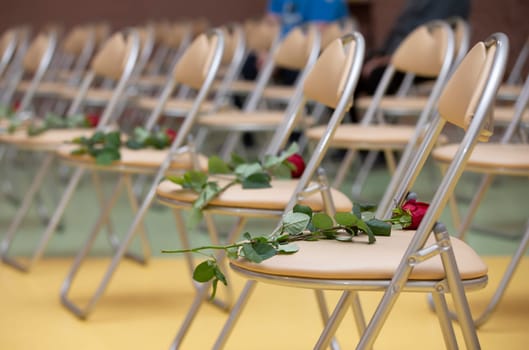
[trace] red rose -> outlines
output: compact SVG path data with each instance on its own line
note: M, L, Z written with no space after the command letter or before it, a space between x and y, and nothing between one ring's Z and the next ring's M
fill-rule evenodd
M100 115L96 114L87 114L85 117L86 122L89 127L96 127L99 123L100 119Z
M176 137L177 136L177 132L174 130L170 128L169 128L164 131L169 139L169 143L172 144Z
M291 174L292 178L300 178L302 175L305 169L305 164L304 160L301 155L300 155L296 153L287 158L287 161L291 163L294 167L294 168L296 168L291 170Z
M402 209L411 215L411 224L405 228L410 230L417 229L429 206L429 204L424 202L419 202L414 199L409 199L402 205Z
M13 104L13 111L18 111L20 109L21 101L17 100L19 101L15 101Z

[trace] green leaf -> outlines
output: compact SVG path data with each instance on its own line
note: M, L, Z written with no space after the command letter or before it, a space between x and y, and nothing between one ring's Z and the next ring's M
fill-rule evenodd
M200 171L191 170L191 171L186 172L184 175L184 181L182 185L185 188L190 188L199 193L206 184L208 179L208 175Z
M203 217L203 214L201 209L192 207L187 217L186 222L188 228L194 228L198 226L198 225L201 221Z
M121 145L121 136L119 131L114 131L116 132L111 132L106 135L104 139L104 144L106 147L119 148Z
M239 165L246 163L245 159L244 159L238 155L234 153L232 153L230 162L233 167L234 168L235 168Z
M289 212L283 216L283 220L282 229L283 231L292 235L297 235L303 232L307 227L307 226L311 220L311 217L304 213L296 212Z
M320 229L324 230L332 228L334 225L332 218L328 215L324 213L317 213L313 215L312 222L314 226L318 229Z
M227 174L231 173L231 170L226 162L223 161L220 157L216 156L211 156L208 160L208 169L209 173L214 174Z
M352 226L357 224L358 218L355 214L346 212L340 212L335 214L335 218L336 222L340 225L347 226Z
M245 258L253 262L258 263L262 262L263 260L260 255L256 252L252 244L250 243L244 243L242 246L242 251L244 255Z
M294 167L293 163L288 162L284 162L270 169L271 174L276 177L279 178L287 179L291 178L292 171Z
M193 205L196 208L202 209L203 208L214 198L222 191L221 189L216 182L208 182L207 184L203 186L201 192L200 190L199 196Z
M261 260L262 261L270 258L276 255L277 251L275 247L271 244L266 242L256 242L251 244L255 252L260 256Z
M296 204L293 209L293 212L296 213L303 213L307 215L311 218L313 214L311 207L298 204Z
M206 260L201 263L195 267L193 274L193 279L198 282L204 283L209 281L215 277L215 271L217 267L218 269L216 262L213 260Z
M141 149L145 146L142 143L134 139L128 139L125 144L127 148L135 150L140 149Z
M96 164L101 165L108 165L112 163L113 161L121 159L120 158L120 156L119 152L111 150L102 150L96 157Z
M184 177L182 176L167 175L166 178L168 180L174 183L181 185L185 182Z
M271 179L269 174L262 172L258 173L254 173L244 178L241 183L243 189L252 189L267 188L271 187L270 181Z
M390 236L391 234L391 230L392 226L390 223L377 219L371 219L367 221L366 222L366 223L369 227L373 233L374 235L385 236Z
M244 163L237 166L234 171L237 176L241 178L246 178L256 173L263 173L263 168L259 163L255 162L254 163L250 163L248 164Z
M299 248L296 244L292 243L288 243L290 244L282 244L278 246L277 253L280 254L292 254L297 252L298 250L299 252Z

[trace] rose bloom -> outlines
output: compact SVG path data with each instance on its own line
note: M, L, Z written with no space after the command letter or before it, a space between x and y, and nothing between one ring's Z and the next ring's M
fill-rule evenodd
M430 204L423 202L419 202L414 199L410 199L402 205L402 209L409 213L411 215L412 221L410 225L405 228L410 230L417 229L425 214Z
M177 132L174 130L170 128L167 128L165 132L169 139L169 141L170 145L175 139L177 135Z
M292 169L291 174L292 178L300 178L302 175L305 169L305 164L304 160L301 155L300 155L296 153L287 158L287 159L290 163L294 165L295 169Z
M89 114L87 114L85 118L87 123L89 127L96 127L98 124L100 120L100 115L91 113Z

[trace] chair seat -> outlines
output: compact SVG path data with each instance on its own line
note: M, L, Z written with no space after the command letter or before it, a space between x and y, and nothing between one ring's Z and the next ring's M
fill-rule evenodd
M160 150L149 148L134 150L123 147L120 149L121 159L114 162L110 165L101 166L102 169L106 169L110 171L125 171L127 167L136 169L142 168L150 172L155 172L161 165L167 155L168 149ZM69 144L61 145L57 150L57 154L61 159L87 166L96 166L94 158L88 155L74 155L70 153L77 148L77 145ZM193 165L190 153L185 153L175 156L170 167L171 170L185 170L192 169ZM197 155L199 167L206 172L208 161L206 157L202 155Z
M48 81L44 81L39 84L36 90L36 95L41 96L50 96L50 97L59 95L66 85L65 83L59 82ZM29 88L31 84L31 81L24 80L19 83L16 88L18 92L26 92Z
M18 130L11 134L0 134L0 142L16 145L19 149L28 149L40 151L49 151L54 150L66 142L78 137L84 136L88 137L93 133L93 129L83 128L85 129L56 129L48 130L36 136L28 136L26 130Z
M513 106L498 106L494 107L494 120L495 124L504 125L508 124L512 121L514 114L515 110ZM529 110L525 110L522 119L525 122L529 122Z
M175 117L181 117L186 115L188 111L192 108L193 100L178 99L175 98L167 100L163 113L168 116ZM147 110L153 110L158 103L159 98L155 97L139 97L134 100L135 106ZM212 111L214 107L213 103L209 101L205 101L201 104L200 111L206 113L207 113Z
M284 117L284 111L257 111L253 112L231 111L227 111L203 116L199 118L198 123L212 128L226 130L232 130L237 129L249 131L252 130L262 130L264 129L275 130L277 126L281 123Z
M515 101L518 97L520 94L522 89L522 85L510 85L504 84L500 86L497 94L497 98L501 100L508 101Z
M295 88L295 86L284 86L276 85L274 86L269 86L264 89L263 94L263 98L269 99L272 100L277 100L285 102L287 102L291 99L294 94Z
M379 149L385 147L397 147L402 148L406 146L415 131L415 126L395 125L377 125L361 126L357 124L342 124L337 129L332 139L331 146L338 148L372 148ZM326 126L318 126L307 130L307 137L312 140L319 140L325 132Z
M115 90L110 89L94 88L90 88L87 92L86 96L84 100L84 104L86 105L98 107L104 107L110 100ZM66 99L72 100L76 97L79 92L77 88L72 88L71 86L63 85L59 92L62 97Z
M466 165L467 168L471 168L475 170L481 169L488 172L492 169L497 168L498 172L515 171L529 171L529 145L525 144L509 144L487 143L481 143L476 145ZM446 163L452 160L459 145L457 144L451 144L436 148L432 154L435 160Z
M426 106L428 100L428 96L410 96L402 97L386 96L381 99L379 107L385 114L397 116L419 115ZM355 100L355 105L359 108L364 110L368 108L372 100L371 96L361 97Z
M160 87L165 85L168 80L168 76L166 75L144 75L140 77L134 82L138 85L144 87Z
M295 179L273 179L271 183L272 187L260 189L244 189L239 185L235 185L230 187L216 198L211 201L211 205L223 206L233 208L256 209L274 210L283 211L290 199L299 181ZM194 191L187 189L182 189L181 186L166 180L160 183L157 189L157 193L158 197L185 203L192 203L197 199L197 195ZM332 195L337 212L350 212L352 209L352 204L348 197L337 190L332 189ZM315 193L300 200L300 204L310 206L313 210L318 211L323 210L323 202L320 194ZM221 187L228 182L222 178L215 178Z
M248 94L252 92L255 88L255 81L249 80L236 80L232 82L231 81L230 88L228 89L234 93L241 93ZM220 86L220 82L214 82L213 85L213 89L218 89Z
M341 242L333 240L324 240L313 242L302 241L296 243L299 247L299 251L290 255L277 255L258 264L242 259L232 260L231 264L242 269L269 275L327 280L333 279L346 280L387 280L392 278L410 242L415 231L401 231L393 230L390 237L378 236L374 244L367 244L367 235L356 236L353 242ZM473 279L487 276L487 266L475 251L462 241L452 237L451 240L462 279ZM446 276L439 255L430 259L418 264L413 270L410 277L411 280L441 280ZM435 239L431 238L427 244L433 243Z

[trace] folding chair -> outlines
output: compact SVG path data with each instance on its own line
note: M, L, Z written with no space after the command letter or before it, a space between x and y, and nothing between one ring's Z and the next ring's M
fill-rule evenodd
M483 174L481 182L474 195L462 223L453 197L451 202L452 216L455 222L457 237L464 239L468 231L481 202L496 176L518 176L527 177L529 173L529 145L525 142L520 143L515 140L516 132L520 130L520 126L523 119L527 115L526 110L529 100L529 75L528 75L515 105L511 110L511 121L498 143L477 144L466 164L465 171ZM477 317L475 322L478 327L484 324L490 317L500 302L507 287L529 244L529 225L521 237L519 245L512 258L490 302L482 313ZM433 158L441 165L443 172L447 165L454 157L458 144L452 144L439 147L433 151ZM502 114L507 110L504 106ZM493 113L496 115L496 108Z
M0 251L4 262L22 271L29 271L43 254L46 245L59 222L61 215L56 213L51 219L28 263L23 262L9 256L9 251L15 235L18 231L46 176L51 169L56 156L54 150L64 142L81 135L85 135L90 131L79 129L65 129L63 130L50 130L34 137L28 136L24 129L13 134L0 135L0 141L18 148L43 154L40 165L34 174L33 179L0 245ZM122 34L118 33L111 37L94 58L91 65L91 70L85 75L78 94L68 110L67 117L75 114L80 111L87 91L96 77L107 77L118 81L116 87L97 127L99 131L108 126L115 117L115 113L133 71L139 51L139 37L135 31L131 31L126 42ZM64 209L65 203L61 203L58 210L61 214ZM25 98L21 105L21 111L25 110ZM74 177L80 179L81 174L77 173ZM33 90L29 89L25 96Z
M84 319L91 313L105 290L122 258L126 255L135 258L127 250L135 236L140 232L145 256L150 252L142 225L144 216L149 208L155 193L155 185L159 183L168 172L177 173L198 167L204 169L207 163L196 158L192 146L183 146L195 123L201 106L208 94L220 63L224 46L223 34L220 30L215 29L197 37L182 56L172 73L172 77L164 88L158 104L146 122L146 130L152 129L161 113L168 98L177 85L186 85L199 91L193 105L179 130L177 136L168 150L138 149L140 150L121 149L121 159L105 166L97 165L92 157L71 154L72 147L66 145L58 149L57 154L67 163L77 168L62 199L69 199L78 181L78 177L87 169L103 172L119 173L119 177L104 205L102 205L97 219L83 246L78 253L61 289L61 301L64 306L78 317ZM74 280L102 227L107 220L124 185L127 189L128 195L134 215L132 226L116 248L112 260L97 289L85 306L80 306L70 299L68 294ZM132 190L132 174L154 174L153 184L140 206ZM59 207L55 215L61 215L63 208Z
M331 147L348 149L346 155L341 163L334 181L333 186L339 188L343 182L356 156L357 151L362 149L367 150L383 151L391 174L395 173L396 161L393 154L394 150L403 150L408 145L412 149L421 136L424 128L431 118L442 88L450 72L454 56L454 40L452 31L446 23L438 21L434 21L415 30L405 39L394 54L390 63L361 122L357 124L344 124L339 127L334 137ZM420 99L416 97L409 98L405 96L392 98L385 96L389 83L397 70L403 72L415 75L436 77L436 82L425 104L419 107L420 115L415 125L401 125L387 124L384 119L377 122L377 115L383 99L395 101L396 106L400 100L406 113L410 112L409 105ZM365 179L369 174L377 153L373 152L363 165L353 185L353 197L359 196ZM308 139L314 141L319 140L325 127L317 126L307 130L306 134Z
M320 36L318 31L313 25L305 28L295 28L282 40L273 47L255 85L253 92L248 97L242 110L229 110L203 116L199 120L199 125L213 131L229 131L220 154L222 158L227 159L233 152L243 131L248 132L269 132L274 130L280 125L284 115L284 111L262 110L258 108L263 99L265 88L270 80L274 67L284 67L300 71L296 85L295 94L300 95L302 88L301 82L318 56L320 49ZM299 97L288 95L294 100ZM272 89L277 90L282 88L276 86ZM304 121L300 118L300 124Z
M292 100L285 114L289 116L277 130L265 154L275 155L284 147L296 123L296 117L309 101L316 101L335 109L329 122L327 132L315 149L301 178L297 179L273 179L270 188L260 189L242 189L239 185L232 186L223 192L204 209L204 215L213 245L220 241L212 215L218 214L236 217L236 222L227 236L227 241L232 242L240 235L248 218L280 218L284 212L290 210L298 201L311 207L316 211L350 211L353 205L346 196L329 187L325 175L318 171L317 180L312 181L325 154L329 141L351 103L351 98L359 76L365 48L363 38L360 33L354 32L336 40L327 47L305 77L302 77L303 91L297 100ZM177 224L178 231L185 248L189 248L188 236L181 211L191 208L193 201L198 197L194 194L169 181L164 181L157 187L157 197L160 202L173 208ZM172 345L173 349L179 347L205 299L207 299L208 285L197 286L197 293ZM193 271L194 265L192 256L188 253L186 257L189 269ZM224 260L224 255L218 255L217 260L220 265ZM334 204L329 201L331 195L335 198Z
M374 245L347 243L328 240L313 242L299 242L299 251L291 255L277 255L259 264L251 263L244 259L230 261L232 269L249 280L246 285L214 347L220 350L225 344L226 340L257 282L263 282L295 287L323 290L329 289L344 291L314 348L326 349L351 305L356 312L354 316L360 336L356 349L371 349L401 291L432 293L446 347L452 349L457 349L457 341L448 313L445 294L451 292L466 347L470 349L480 349L479 342L464 291L482 288L487 284L487 267L475 252L463 242L450 236L442 223L437 222L449 198L480 135L488 136L490 132L484 128L488 125L489 112L502 78L508 54L508 38L498 32L486 40L475 45L449 80L439 100L438 109L439 113L430 125L418 152L401 160L397 173L387 189L388 196L379 206L376 217L384 219L390 218L394 207L402 203L435 144L435 139L439 136L444 125L448 122L467 129L464 139L439 186L421 223L415 232L392 230L391 236L378 238ZM357 299L357 291L385 291L370 321L366 327Z

